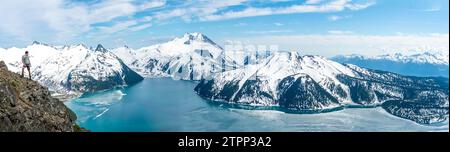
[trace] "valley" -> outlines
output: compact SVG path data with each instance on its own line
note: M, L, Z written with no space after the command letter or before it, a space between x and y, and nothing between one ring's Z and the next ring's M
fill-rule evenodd
M448 120L448 78L438 77L422 77L406 76L390 72L364 68L357 65L336 62L325 57L313 55L305 55L298 52L272 52L268 51L258 52L239 50L225 50L206 36L200 33L188 33L171 41L134 50L126 46L118 48L106 49L100 43L96 48L88 47L82 44L63 46L54 46L37 42L25 48L18 48L0 49L0 59L4 61L10 70L17 73L21 70L20 57L25 50L30 51L32 64L32 79L47 87L53 92L53 96L66 100L66 104L74 110L88 129L99 127L100 119L114 113L110 108L115 101L122 101L122 97L134 96L124 102L130 102L136 100L142 101L135 104L141 108L148 108L147 102L167 102L169 97L149 97L144 94L159 92L151 87L159 88L156 86L146 86L147 79L160 79L185 80L172 82L164 81L168 85L178 85L173 83L192 83L196 85L181 86L182 92L188 92L191 100L164 103L175 108L179 106L173 103L189 105L199 101L217 103L221 107L228 104L255 107L276 107L280 109L276 111L289 111L297 114L300 120L304 113L320 113L329 111L340 112L335 110L348 111L349 107L363 107L362 111L384 110L384 114L397 116L401 120L407 119L421 125L428 125L444 123ZM147 110L139 109L141 116L137 115L121 118L139 121L147 120ZM141 85L146 89L131 93L117 90L134 88ZM105 128L100 130L114 130L114 125L106 125L110 129ZM172 90L168 90L160 94L170 96ZM122 123L129 120L108 120L112 122ZM139 127L131 130L154 130ZM177 113L176 108L167 110ZM109 94L111 90L115 90L113 94ZM149 114L156 114L153 110ZM166 110L163 114L170 114Z

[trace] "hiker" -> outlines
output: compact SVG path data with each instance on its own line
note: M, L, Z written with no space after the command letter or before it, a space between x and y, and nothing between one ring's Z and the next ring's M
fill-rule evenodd
M22 78L24 75L24 68L27 68L29 75L29 79L31 79L31 75L30 68L31 65L28 53L28 51L25 51L25 55L22 56L22 65L23 63L22 72Z

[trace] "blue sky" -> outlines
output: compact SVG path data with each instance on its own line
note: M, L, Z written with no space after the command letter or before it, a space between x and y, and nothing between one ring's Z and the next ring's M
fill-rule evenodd
M327 56L341 54L378 54L388 51L429 50L448 51L449 43L448 39L449 19L448 0L226 0L111 0L107 1L97 0L9 0L0 2L0 47L6 48L14 46L23 47L35 40L55 45L74 44L82 43L93 46L100 43L110 48L126 45L136 48L167 41L188 32L201 32L220 44L273 45L278 45L281 50L303 51L307 54L315 54Z

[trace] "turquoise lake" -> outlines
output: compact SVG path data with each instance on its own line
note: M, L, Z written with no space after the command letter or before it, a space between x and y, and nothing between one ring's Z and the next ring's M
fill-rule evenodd
M147 132L170 131L280 131L392 131L449 131L448 119L446 122L429 126L424 125L420 125L412 121L396 117L387 113L381 108L350 108L333 112L314 114L290 114L275 110L248 110L237 108L232 108L225 104L212 103L201 98L193 91L196 84L195 82L175 80L168 78L148 78L143 81L130 87L94 93L83 96L64 103L77 114L78 118L77 123L91 131L97 132Z

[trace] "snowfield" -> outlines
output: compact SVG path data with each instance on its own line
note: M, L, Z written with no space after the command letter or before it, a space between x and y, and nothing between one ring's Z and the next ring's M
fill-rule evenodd
M32 68L32 79L37 81L56 93L80 94L86 92L90 92L114 88L136 83L143 79L142 77L129 68L115 55L104 48L100 45L94 50L82 45L76 45L59 47L55 47L35 42L30 46L21 49L17 48L2 50L1 57L6 62L9 69L14 72L20 73L22 64L20 60L25 51L29 51Z

